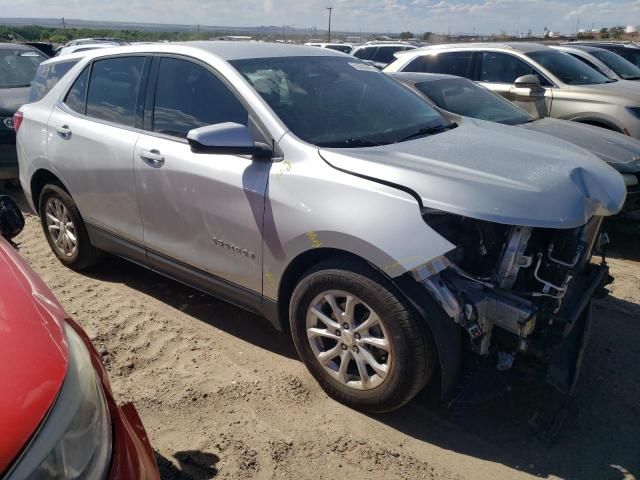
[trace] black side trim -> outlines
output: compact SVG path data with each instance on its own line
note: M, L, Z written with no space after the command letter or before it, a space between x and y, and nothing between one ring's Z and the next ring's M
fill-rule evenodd
M126 259L143 266L149 268L148 260L146 256L146 250L144 246L123 238L117 235L107 231L100 227L87 223L85 224L92 243L97 249L106 251L115 255Z
M170 258L157 252L150 251L143 246L130 241L94 225L86 224L92 242L95 247L133 262L172 279L256 314L265 316L276 329L282 331L282 326L278 314L277 302L270 299L265 298L259 293L223 279L204 271Z
M232 283L191 266L165 256L159 253L147 250L147 256L151 269L157 272L181 282L194 288L257 314L262 314L262 295L239 285Z

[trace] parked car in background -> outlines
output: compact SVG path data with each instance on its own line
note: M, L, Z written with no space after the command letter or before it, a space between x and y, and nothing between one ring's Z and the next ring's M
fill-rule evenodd
M580 122L627 134L635 138L640 138L640 82L613 81L570 55L539 43L506 43L464 44L431 46L396 55L400 57L384 71L391 72L410 72L439 73L465 77L475 81L506 98L536 117L552 117Z
M23 218L16 205L6 196L0 196L0 351L0 432L0 478L5 480L46 479L109 479L158 480L159 476L152 449L139 417L132 403L119 406L115 403L101 357L79 325L68 316L50 291L6 239L18 234L16 219Z
M54 46L52 43L48 42L26 41L28 42L21 42L22 44L27 45L33 47L37 49L47 57L52 57L56 55L56 51Z
M640 44L634 43L612 42L593 42L582 41L578 42L571 42L571 45L579 45L592 46L608 50L617 54L640 68Z
M534 118L525 111L493 92L467 79L449 75L402 72L404 73L388 73L391 77L401 82L442 110L453 114L515 126L550 135L569 142L588 150L606 162L621 173L627 187L627 197L623 211L628 212L640 209L640 141L618 133L589 125L550 118Z
M550 48L567 53L611 79L616 80L640 80L640 68L625 59L612 51L596 47L585 45L566 44L566 45L551 46Z
M403 86L362 61L328 49L250 42L196 42L133 46L88 52L40 101L23 106L18 135L21 183L29 203L38 214L50 248L64 265L79 270L100 262L100 250L115 253L266 317L280 330L289 325L299 355L325 391L337 400L366 411L385 412L402 406L428 383L447 397L459 380L464 351L490 358L503 351L502 368L510 368L514 355L552 358L548 372L540 362L540 371L563 396L572 394L590 316L590 299L607 282L607 265L590 262L598 248L602 218L618 213L625 200L625 184L617 172L584 149L536 132L466 118L455 124Z
M304 44L307 46L311 46L323 48L326 48L344 53L350 53L353 48L353 44L342 43L318 42L309 42Z
M362 45L356 46L351 50L350 54L362 60L369 62L378 68L382 69L395 60L394 54L398 52L415 49L416 47L410 44L399 42L370 42Z
M60 49L57 54L59 56L68 55L73 53L77 53L91 50L100 49L110 48L123 45L120 43L103 41L103 42L77 44L77 45L66 46Z
M45 55L35 48L26 45L9 43L0 43L0 180L14 179L18 177L18 166L16 154L15 133L13 121L14 114L26 100L32 80L40 63L46 59Z

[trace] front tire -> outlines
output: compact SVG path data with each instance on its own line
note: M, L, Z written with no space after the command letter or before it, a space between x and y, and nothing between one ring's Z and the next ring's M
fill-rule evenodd
M39 200L39 209L41 224L46 238L53 252L64 265L75 270L82 270L94 265L101 260L100 252L92 245L85 225L78 209L71 196L60 186L56 184L48 184L42 189Z
M336 400L356 409L374 413L386 412L399 408L413 398L433 376L436 356L435 345L429 331L412 310L404 304L392 283L381 274L364 264L348 261L331 261L318 266L306 274L294 291L290 305L290 325L295 346L304 363L326 393Z

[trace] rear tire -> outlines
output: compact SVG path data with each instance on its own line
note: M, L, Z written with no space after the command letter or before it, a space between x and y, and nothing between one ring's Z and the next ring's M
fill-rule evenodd
M430 332L413 311L404 304L399 293L389 280L369 266L348 260L334 261L318 265L304 276L293 293L290 305L290 325L295 346L304 363L326 393L336 400L358 410L377 413L395 410L411 400L431 379L436 365L436 348Z
M98 263L102 258L101 253L92 245L85 225L78 209L72 198L59 184L47 184L42 189L39 200L39 209L41 224L46 238L53 252L64 265L75 270L83 270Z

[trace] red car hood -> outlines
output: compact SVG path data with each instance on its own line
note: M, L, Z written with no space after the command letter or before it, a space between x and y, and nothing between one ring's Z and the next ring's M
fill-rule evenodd
M0 236L0 433L0 476L24 447L43 419L57 396L66 375L68 351L63 327L64 311L45 285L11 246Z

